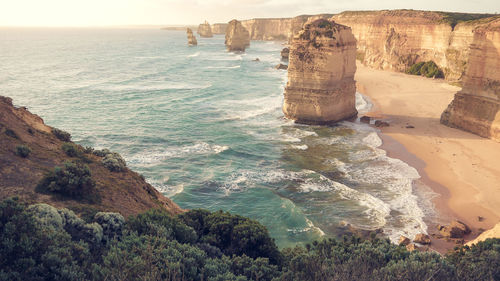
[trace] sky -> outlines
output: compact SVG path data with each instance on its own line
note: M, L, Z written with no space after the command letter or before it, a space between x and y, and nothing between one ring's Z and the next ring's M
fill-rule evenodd
M129 25L194 25L207 20L211 23L227 22L233 19L244 19L268 17L291 17L303 14L336 13L347 10L413 9L420 10L489 13L500 13L500 0L355 0L0 0L0 26L106 26Z

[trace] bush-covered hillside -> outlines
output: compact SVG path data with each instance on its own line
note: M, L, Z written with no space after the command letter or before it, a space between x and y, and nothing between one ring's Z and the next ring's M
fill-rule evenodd
M120 214L100 212L84 221L68 209L58 209L46 204L25 205L14 199L5 199L0 205L0 280L242 280L450 280L500 280L500 239L488 240L470 248L463 248L444 257L433 253L411 252L384 239L363 240L355 237L346 237L342 240L331 239L280 251L264 227L255 221L239 216L220 211L193 210L173 217L164 210L153 210L125 219Z

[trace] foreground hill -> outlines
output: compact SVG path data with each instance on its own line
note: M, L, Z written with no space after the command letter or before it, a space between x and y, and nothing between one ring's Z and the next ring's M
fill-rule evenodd
M65 207L73 210L78 213L90 214L100 211L107 211L118 212L125 216L141 213L152 208L162 208L175 215L182 212L181 208L160 193L153 187L145 181L141 175L126 168L124 162L118 154L107 151L94 151L90 148L84 148L71 142L69 134L46 125L40 117L31 113L25 108L18 108L14 107L10 98L0 96L0 199L16 196L28 203L49 203L57 207ZM91 189L87 190L80 196L69 195L58 192L50 192L39 185L55 167L60 167L64 171L68 163L74 163L80 167L88 167L90 174ZM66 184L72 184L71 180Z

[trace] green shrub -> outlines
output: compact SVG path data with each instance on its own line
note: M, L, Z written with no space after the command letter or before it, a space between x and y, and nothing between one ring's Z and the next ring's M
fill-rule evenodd
M413 65L407 70L407 74L418 75L424 76L428 78L444 78L444 74L442 70L432 61L427 61L429 62L420 62Z
M51 213L55 208L42 207L35 210L27 210L26 206L13 199L7 199L0 203L0 280L85 280L92 276L85 274L86 268L92 268L92 257L89 253L87 245L79 241L73 241L70 235L62 229L56 229L52 226L45 225L35 218L38 210L42 212ZM43 217L48 215L39 214Z
M266 228L256 221L251 219L221 211L211 213L205 210L192 210L178 216L187 225L193 228L200 238L200 242L207 243L221 249L223 253L229 256L236 255L246 255L252 258L268 258L272 264L281 264L281 255L274 241L270 236Z
M131 230L136 232L141 235L150 235L166 237L170 239L174 239L182 243L195 243L198 237L192 227L185 224L177 218L174 218L164 210L154 209L138 215L134 217L129 218L128 223L128 228Z
M12 130L7 128L5 131L5 134L10 137L17 139L19 139L18 135L15 133L16 132Z
M16 149L15 153L16 155L24 158L28 157L31 152L31 148L26 145L19 145L15 147L17 148Z
M80 155L80 152L77 146L78 145L76 145L72 143L64 143L61 147L63 151L64 151L67 156L72 157L76 157Z
M446 260L456 267L458 280L500 280L500 239L496 238L492 239L487 239L484 241L471 246L464 246L446 256Z
M106 154L106 155L102 161L103 165L109 170L113 172L120 172L125 170L126 168L126 163L124 159L117 153L113 152L113 153Z
M63 167L56 167L39 183L39 188L52 192L61 194L72 197L80 198L92 192L95 186L95 182L92 180L90 170L87 165L76 162L65 162Z
M52 128L52 132L58 139L62 141L67 142L71 141L71 135L69 133L62 130L56 128Z
M275 264L267 257L251 257L262 242L260 237L263 232L258 223L243 217L222 212L195 210L173 217L164 210L153 210L131 217L126 222L120 214L103 212L97 213L91 221L86 222L67 209L59 209L46 204L36 204L28 207L11 198L0 202L0 280L222 280L255 281L322 280L394 280L500 280L500 239L489 239L471 247L464 246L444 256L435 253L418 251L408 252L405 247L392 244L389 240L375 238L368 240L348 235L340 239L327 239L281 250L281 264ZM245 228L244 235L232 234ZM242 247L237 254L233 247Z
M94 148L89 146L86 146L83 150L84 153L87 154L92 154L94 152Z
M126 167L126 163L125 161L121 156L121 155L115 152L111 152L111 151L107 149L102 149L104 150L95 150L94 149L93 154L100 157L104 157L102 160L102 164L109 170L113 172L119 172L124 171Z

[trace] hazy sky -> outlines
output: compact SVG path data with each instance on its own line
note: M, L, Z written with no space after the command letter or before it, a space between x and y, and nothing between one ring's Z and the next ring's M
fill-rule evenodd
M345 0L0 0L0 26L96 26L119 25L140 25L145 24L162 25L185 24L197 24L206 19L211 23L226 22L234 18L241 19L260 17L290 17L302 14L335 13L347 10L399 9L438 10L443 11L500 13L500 0Z

